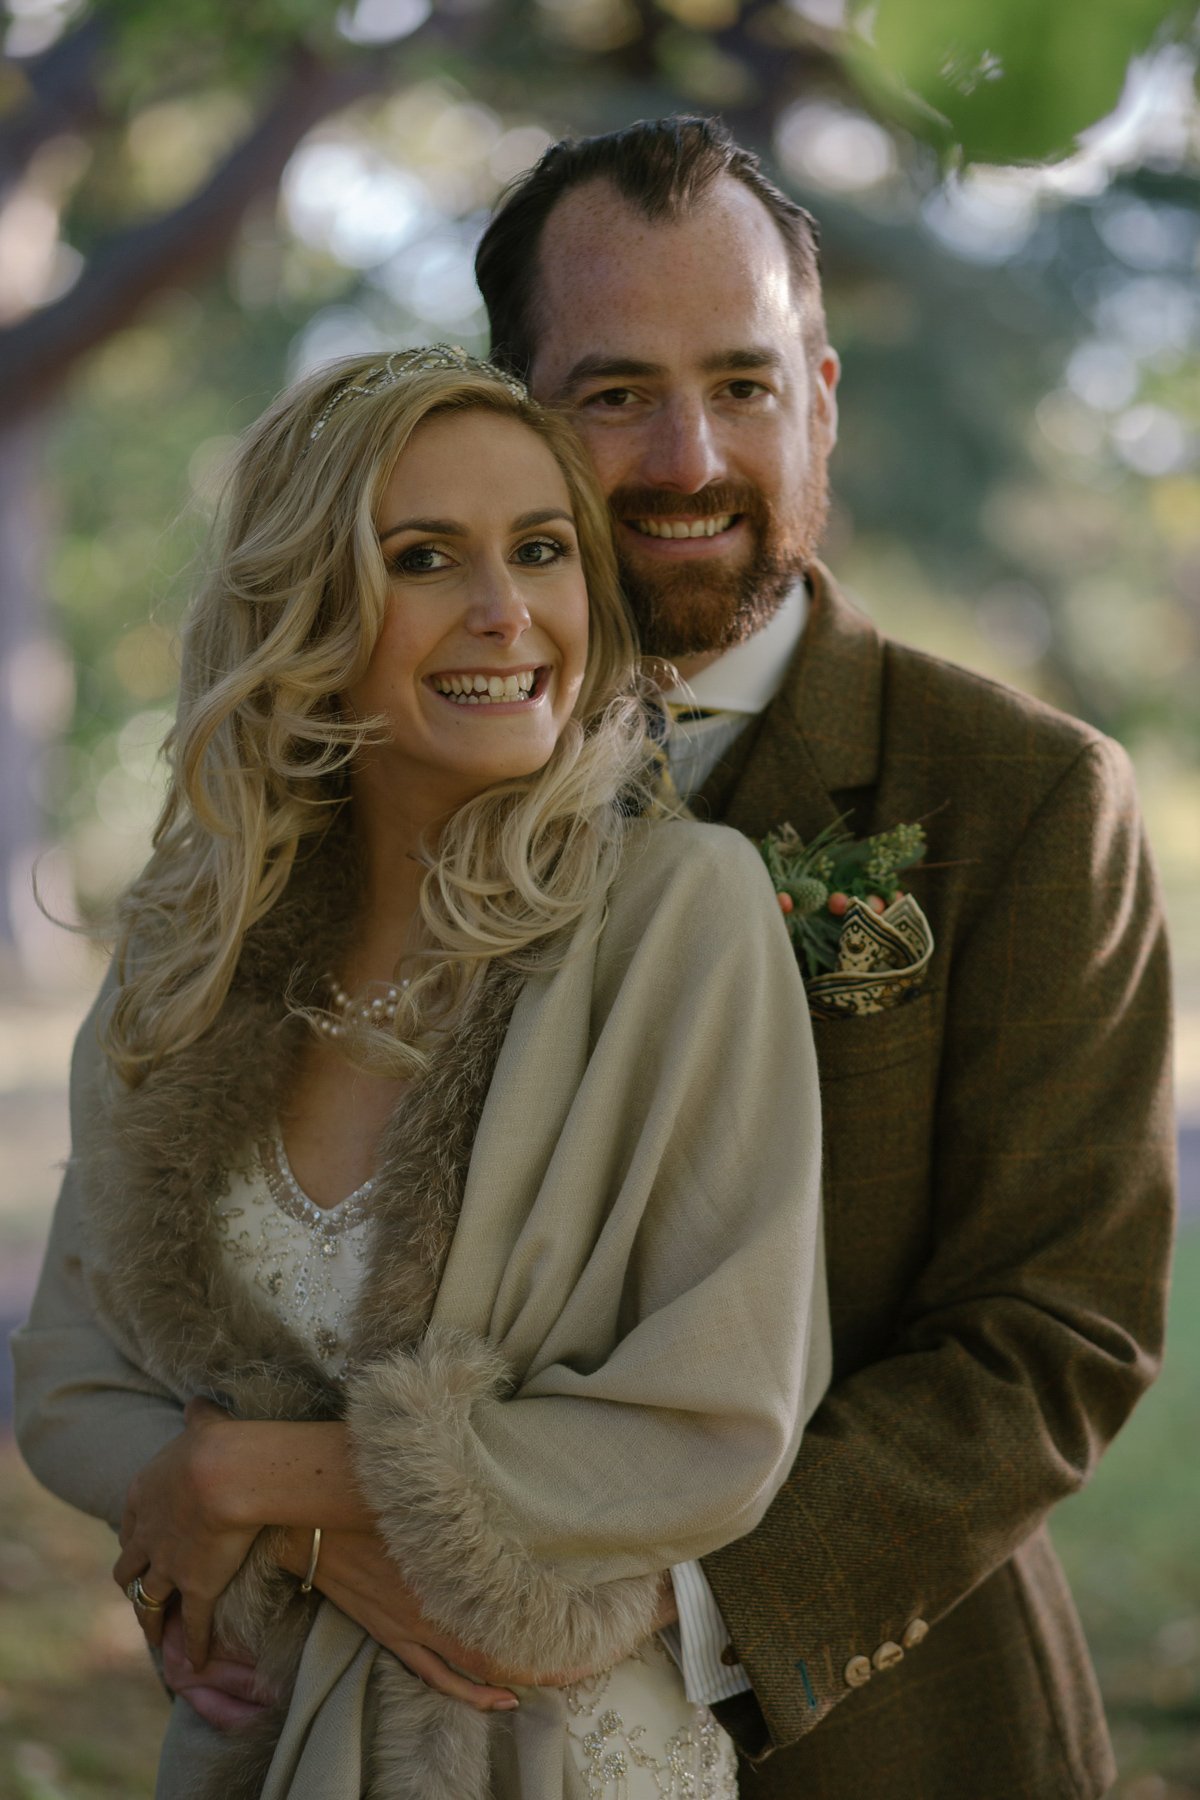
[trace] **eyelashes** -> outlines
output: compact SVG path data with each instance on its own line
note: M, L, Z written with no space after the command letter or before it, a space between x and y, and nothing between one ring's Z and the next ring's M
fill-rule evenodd
M433 543L418 543L387 559L386 566L393 576L417 576L437 572L453 563L452 555ZM550 534L524 541L515 548L509 559L524 568L548 568L574 554L573 546ZM542 556L525 556L528 551L548 553Z
M393 574L419 574L435 572L439 564L428 562L422 567L417 560L421 558L443 557L443 563L446 559L444 553L435 546L418 544L410 547L389 560L387 566Z
M513 554L521 562L521 566L532 567L546 567L557 561L561 560L570 553L569 548L562 540L549 536L544 536L522 543ZM543 549L552 553L544 560L537 563L522 558L522 551Z

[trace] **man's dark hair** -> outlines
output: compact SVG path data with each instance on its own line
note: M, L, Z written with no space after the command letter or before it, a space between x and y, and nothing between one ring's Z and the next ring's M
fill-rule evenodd
M491 360L524 379L528 375L535 349L534 295L541 235L548 215L567 191L602 177L650 221L676 220L694 207L723 175L741 181L762 203L777 225L788 252L795 294L803 310L805 344L810 356L818 354L826 338L820 287L819 230L815 219L766 178L756 155L738 146L722 123L703 116L678 116L636 123L622 130L577 141L565 139L551 146L536 165L510 188L481 239L476 258L476 278L488 311L492 338Z

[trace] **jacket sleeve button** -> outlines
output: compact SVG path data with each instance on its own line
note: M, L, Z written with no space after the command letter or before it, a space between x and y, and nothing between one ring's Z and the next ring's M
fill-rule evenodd
M915 1618L906 1628L902 1636L902 1644L905 1649L911 1649L922 1643L928 1634L929 1628L927 1622L920 1618Z
M872 1658L873 1665L876 1670L882 1672L895 1666L903 1659L904 1651L898 1643L889 1640L878 1647Z
M851 1657L844 1668L844 1678L848 1686L856 1688L866 1684L871 1679L872 1669L869 1659L864 1655L859 1654Z
M731 1642L725 1645L719 1654L719 1659L722 1664L728 1667L737 1667L740 1663L739 1653Z

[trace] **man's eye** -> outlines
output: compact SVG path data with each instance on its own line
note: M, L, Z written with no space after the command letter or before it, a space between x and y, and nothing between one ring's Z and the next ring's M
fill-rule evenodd
M549 538L528 541L517 548L514 560L527 566L545 566L557 560L565 554L565 546L557 540Z
M741 400L753 398L765 391L760 383L746 379L733 381L728 384L727 391L732 398Z
M599 405L611 408L621 408L630 403L634 397L632 389L617 387L601 391L591 396L588 404Z
M426 544L414 546L397 557L392 566L396 571L406 574L419 574L436 570L448 566L451 559L435 546Z

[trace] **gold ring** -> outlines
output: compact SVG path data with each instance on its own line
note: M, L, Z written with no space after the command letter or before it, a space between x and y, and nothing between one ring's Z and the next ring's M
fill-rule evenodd
M167 1600L155 1600L145 1592L140 1574L130 1582L125 1590L128 1598L136 1608L151 1612L166 1610Z

